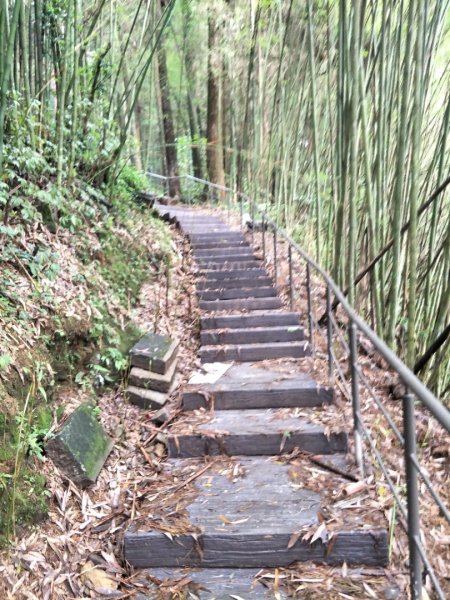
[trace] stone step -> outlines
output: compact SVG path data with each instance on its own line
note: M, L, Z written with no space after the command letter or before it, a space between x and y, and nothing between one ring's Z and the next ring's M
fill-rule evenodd
M304 340L299 342L264 343L258 344L248 344L221 346L202 346L199 350L199 356L202 362L225 362L229 361L244 362L248 362L289 357L296 358L301 358L310 355L310 350L309 343Z
M199 281L196 285L197 291L207 291L233 289L246 289L244 288L253 289L259 287L269 287L273 285L273 280L269 277L257 277L249 279L248 278L236 279L212 280Z
M228 310L264 310L281 308L282 304L281 300L277 297L271 297L267 298L234 299L226 300L217 300L207 301L201 300L199 303L199 308L205 311L214 312Z
M178 362L176 358L172 363L167 372L163 375L146 370L137 367L133 367L130 372L128 378L128 384L134 387L153 390L156 391L166 393L170 390L176 370Z
M227 247L223 248L214 248L198 250L194 250L194 256L196 260L200 258L205 258L240 255L253 256L253 250L248 247L238 246L234 248Z
M290 312L262 311L246 314L215 315L213 316L201 317L201 329L231 329L282 326L298 326L300 317L298 313Z
M128 399L131 403L144 409L159 410L166 404L168 399L179 384L181 379L179 375L175 375L172 381L172 383L167 393L160 392L153 390L130 385L126 391Z
M309 453L326 455L347 452L347 434L343 432L334 433L326 432L323 426L306 422L294 417L279 418L274 410L234 410L216 411L210 421L206 423L202 422L206 415L200 414L197 421L190 417L189 428L193 432L169 435L167 440L169 458L190 458L223 454L229 456L249 455L268 456L291 452L296 448Z
M243 280L247 280L260 277L267 277L267 271L261 267L261 263L258 263L257 267L249 268L244 268L232 270L202 270L201 277L207 281L214 280L212 281L227 280L234 281Z
M131 365L142 369L152 371L162 375L166 374L176 357L178 349L178 341L170 339L170 337L149 333L142 338L130 351L130 359Z
M319 516L324 498L316 491L308 488L308 479L300 486L292 486L298 466L282 464L260 457L241 457L238 462L245 475L237 478L229 477L230 469L225 469L221 461L212 463L210 468L192 482L192 498L186 506L186 516L180 523L178 531L176 523L171 526L169 537L163 529L157 529L159 519L152 512L147 523L142 516L138 525L126 532L124 539L124 558L132 566L138 568L169 567L238 568L266 568L287 566L297 561L314 561L333 565L348 564L361 564L373 566L387 566L389 556L388 529L351 522L346 525L345 516L340 513L341 523L334 531L331 538L326 530L314 541L304 538L303 532L312 534L320 527ZM174 461L182 474L189 460ZM192 474L205 464L194 460Z
M129 402L144 409L158 410L162 408L166 403L168 399L168 394L133 386L129 386L126 391Z
M260 298L277 297L277 290L273 287L269 286L267 287L260 287L234 288L214 290L210 290L199 291L198 295L201 300L224 300L248 298Z
M239 344L270 343L274 343L290 341L301 341L305 339L303 327L297 325L288 327L267 327L249 328L222 330L202 330L200 334L200 342L201 346L212 345Z
M301 373L281 372L246 364L238 364L231 367L214 383L189 384L185 389L182 398L183 410L193 410L212 406L218 410L248 409L318 406L333 402L333 389L319 384L306 374Z

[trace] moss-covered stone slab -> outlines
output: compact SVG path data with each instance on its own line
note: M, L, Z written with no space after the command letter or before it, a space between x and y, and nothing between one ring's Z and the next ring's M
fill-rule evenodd
M166 374L175 359L177 354L178 344L177 340L172 340L169 336L165 336L149 333L142 338L130 351L131 361L131 365L142 369L152 371L162 375Z
M71 415L54 437L46 443L45 448L47 454L58 468L77 485L84 487L95 482L113 446L113 441L104 431L97 419L92 405L86 403L79 406Z

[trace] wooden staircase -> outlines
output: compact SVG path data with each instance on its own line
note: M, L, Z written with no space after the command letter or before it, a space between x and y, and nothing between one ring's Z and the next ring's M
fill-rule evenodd
M215 459L207 470L192 482L193 493L185 508L189 525L182 531L168 533L157 526L143 524L126 532L124 546L125 559L136 568L151 568L151 575L158 578L181 578L186 567L199 569L189 575L201 588L195 593L201 598L267 598L266 590L252 579L259 569L287 566L297 561L317 561L329 564L351 563L381 566L388 562L388 535L386 529L357 519L328 530L323 525L323 499L320 488L306 476L310 456L326 459L344 473L349 440L346 431L331 431L319 421L333 400L333 389L319 384L306 374L284 368L282 360L273 368L257 364L264 360L300 358L311 353L298 313L285 311L270 277L241 232L232 230L219 219L206 213L186 208L157 206L160 216L177 225L189 240L199 270L197 292L202 313L199 354L203 363L233 362L215 383L192 383L183 392L183 407L187 426L173 429L167 442L172 471L182 473L192 462L208 456L223 457L225 462ZM237 476L231 478L227 468L231 456L235 460ZM295 451L298 456L294 464L285 459L285 454ZM335 471L333 482L346 484Z

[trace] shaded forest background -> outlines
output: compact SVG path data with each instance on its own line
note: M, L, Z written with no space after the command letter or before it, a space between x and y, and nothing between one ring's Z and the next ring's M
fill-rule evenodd
M137 171L148 170L173 174L188 172L251 194L327 268L374 327L443 399L448 395L450 380L449 354L450 260L449 162L450 72L448 68L449 24L448 2L439 0L385 0L377 2L338 0L228 0L140 0L132 3L116 0L1 0L0 5L0 191L2 252L13 246L39 219L58 227L78 227L74 201L113 208L118 186L131 161Z

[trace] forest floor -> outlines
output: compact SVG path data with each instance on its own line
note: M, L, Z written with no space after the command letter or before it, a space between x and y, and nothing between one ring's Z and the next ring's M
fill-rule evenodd
M30 532L22 534L3 555L0 565L0 593L2 598L36 600L99 598L197 598L189 577L189 571L178 581L156 581L148 572L130 569L122 560L122 542L125 529L138 518L140 511L176 510L177 500L195 478L208 467L203 461L176 478L167 466L164 434L170 423L157 428L151 421L152 413L130 405L125 398L124 383L117 388L109 390L99 398L102 424L115 441L115 446L95 485L85 490L80 490L61 475L45 457L41 469L46 478L50 499L49 518ZM261 570L259 577L271 591L270 597L281 598L282 590L287 590L290 597L310 599L407 598L408 571L406 564L405 538L398 525L391 539L391 567L387 569L341 567L301 564L288 569ZM201 363L197 357L199 321L195 290L195 272L185 243L172 226L176 259L169 278L144 284L133 318L142 329L170 335L180 340L179 370L183 378L171 401L171 422L179 415L180 390ZM397 519L391 495L383 479L374 468L369 467L368 486L360 496L350 499L355 509L368 502L384 514L393 531ZM418 423L429 443L422 453L427 468L443 494L448 496L448 474L441 436L426 423ZM444 578L449 576L448 536L433 508L424 513L424 524L436 546L430 547L435 565ZM388 449L391 471L400 473L402 456L390 433L381 423L378 412L368 396L363 394L364 413L380 446ZM396 421L400 419L399 402L389 395L393 377L369 355L363 366L365 372L394 413ZM295 362L294 368L305 369L320 381L328 383L325 346L318 340L316 357ZM283 296L287 301L287 250L281 242L278 251L278 282ZM84 392L76 387L68 386L59 392L67 412L84 400ZM336 409L350 423L351 409L347 400L345 386L337 383ZM314 282L314 298L324 307L324 291L318 282ZM296 264L295 273L297 289L303 289L304 271ZM302 292L295 300L295 307L304 313L306 298ZM256 234L254 243L261 248L261 234ZM234 461L228 458L230 468L235 469Z

